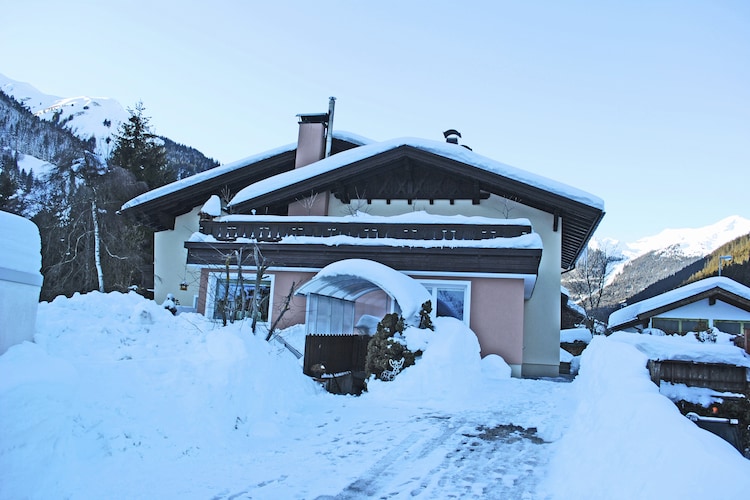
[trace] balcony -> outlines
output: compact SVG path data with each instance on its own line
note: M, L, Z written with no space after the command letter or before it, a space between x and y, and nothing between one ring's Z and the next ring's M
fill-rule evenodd
M339 221L278 221L262 219L258 221L243 221L221 222L207 220L200 223L200 232L214 237L219 242L233 242L241 238L261 243L273 243L289 237L313 237L322 238L342 235L358 238L389 238L413 240L477 240L518 237L532 232L531 226L526 224L499 224L419 223L389 222L383 223Z

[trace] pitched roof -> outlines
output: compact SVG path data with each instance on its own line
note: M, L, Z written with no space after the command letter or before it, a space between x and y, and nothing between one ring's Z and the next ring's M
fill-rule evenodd
M750 288L743 285L727 277L710 277L684 286L625 307L612 313L609 318L608 325L609 329L626 328L645 321L652 317L673 309L705 299L718 299L745 310L750 311Z
M228 189L231 193L235 193L248 185L276 174L294 169L296 150L296 143L292 143L207 170L149 191L130 200L121 207L121 213L135 218L157 230L173 229L175 216L187 213L195 207L202 204L212 195L221 194L224 189ZM370 140L347 132L334 132L332 150L336 153L371 142Z
M308 165L304 168L282 173L259 181L244 188L231 200L230 205L241 212L292 201L311 192L336 191L341 184L359 176L381 171L387 165L393 165L403 161L424 166L471 180L478 190L503 196L562 218L562 267L568 269L572 267L604 215L604 203L600 198L570 186L487 158L455 144L410 138L403 138L366 145L352 149Z

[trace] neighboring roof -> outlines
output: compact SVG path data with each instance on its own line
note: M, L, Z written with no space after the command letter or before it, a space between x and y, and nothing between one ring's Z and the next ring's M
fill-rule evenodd
M750 288L726 277L710 277L628 306L614 312L609 316L608 325L609 329L626 328L645 321L649 318L670 310L705 299L719 299L734 306L750 312Z
M410 138L402 138L367 145L352 149L308 165L303 169L286 172L261 180L243 189L231 200L230 205L242 212L287 201L292 201L305 193L329 190L334 191L342 182L372 170L381 170L384 165L396 163L406 157L412 162L428 165L432 168L470 178L477 183L478 189L506 197L523 204L562 217L563 246L561 266L566 269L571 269L604 215L604 203L600 198L573 187L487 158L455 144Z
M301 295L316 294L337 298L349 301L355 301L360 297L367 293L378 290L382 290L397 302L401 309L401 313L408 324L418 323L421 306L424 302L429 301L431 297L428 291L420 283L406 275L380 263L374 261L362 259L347 259L330 264L317 273L313 278L298 289L297 294Z
M205 201L212 195L220 195L224 189L229 189L230 193L235 193L248 185L273 175L294 169L296 150L296 143L292 143L213 168L149 191L130 200L121 207L120 213L134 217L157 230L173 229L175 217L188 212ZM363 137L346 132L334 132L332 149L335 153L366 144L372 141Z

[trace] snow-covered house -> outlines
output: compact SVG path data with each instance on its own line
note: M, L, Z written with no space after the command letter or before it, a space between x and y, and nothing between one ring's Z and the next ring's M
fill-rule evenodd
M608 329L635 332L640 332L647 328L654 328L669 333L684 333L714 327L725 333L738 334L750 331L750 288L726 277L709 277L622 308L612 313L608 321Z
M547 376L559 373L560 271L571 269L604 215L603 201L576 188L491 160L456 143L405 138L376 143L350 133L328 132L328 114L300 115L298 143L285 146L172 183L131 200L122 207L122 212L155 227L155 297L158 302L173 292L182 305L192 305L208 316L218 315L236 292L237 257L241 257L246 291L267 297L261 319L271 324L292 288L308 281L329 264L349 259L374 261L408 275L424 285L433 304L433 314L455 316L469 325L479 338L482 355L499 354L509 363L515 376ZM357 295L357 318L377 317L399 308L392 296L380 289ZM295 295L280 327L304 322L312 303ZM253 282L254 250L258 249L269 266L257 291ZM220 215L214 195L222 195L226 201ZM335 300L326 300L326 306L336 315ZM347 283L334 280L331 286L345 288Z

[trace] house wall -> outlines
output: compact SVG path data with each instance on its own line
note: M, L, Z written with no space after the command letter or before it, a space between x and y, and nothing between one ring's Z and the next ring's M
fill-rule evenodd
M708 298L701 300L660 314L654 317L661 318L700 319L707 319L711 321L716 319L725 320L729 320L750 321L750 311L746 311L716 299L715 305L710 305Z
M199 293L200 275L200 268L196 266L186 266L187 251L184 247L184 242L188 240L193 233L199 231L199 215L200 205L188 213L177 217L175 221L175 229L155 233L154 238L154 298L157 303L161 303L165 300L168 293L172 293L182 306L192 307ZM180 290L180 283L184 280L188 285L188 290L184 291Z
M373 215L389 216L418 211L439 215L452 215L479 216L503 219L526 218L531 222L534 231L540 235L543 243L543 252L537 281L531 297L524 305L523 324L523 350L522 371L524 377L557 376L559 372L560 298L561 275L562 221L557 231L554 231L554 215L491 194L488 200L482 200L479 205L473 205L470 200L456 200L454 204L440 199L433 204L420 199L410 204L405 200L393 200L389 205L384 201L374 201L368 205L365 200L354 200L346 206L334 197L330 198L328 213L333 216L347 215L360 211ZM492 314L491 310L477 312L477 318Z
M470 326L479 339L482 357L492 354L499 354L511 367L513 377L520 377L522 373L524 333L524 283L522 279L482 278L471 278L472 292Z

